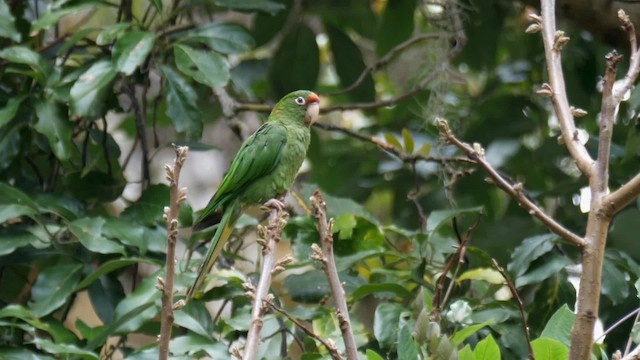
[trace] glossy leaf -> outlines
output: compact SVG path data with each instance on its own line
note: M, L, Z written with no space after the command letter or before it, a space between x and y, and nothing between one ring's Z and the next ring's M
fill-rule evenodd
M555 312L546 324L546 325L540 336L542 338L546 338L553 339L567 346L570 344L570 333L576 318L575 313L569 309L569 307L565 304Z
M15 19L11 13L9 8L5 0L0 0L0 37L11 39L15 42L19 42L21 39L21 34L17 30L15 26Z
M82 2L78 5L55 9L51 9L47 11L34 22L31 27L31 32L37 32L41 30L46 29L52 26L58 22L62 17L80 12L85 8L91 6L105 6L97 1L85 1L84 3Z
M84 176L79 172L72 172L66 175L63 180L65 185L72 194L87 201L112 201L122 194L125 185L122 180L113 178L103 172L90 171Z
M273 15L284 9L286 7L281 3L270 0L213 0L214 3L219 6L237 10L245 11L249 11L254 10L265 12Z
M20 247L27 246L40 241L38 238L31 233L27 231L10 231L4 232L0 231L0 238L2 238L2 241L0 241L0 256L10 254ZM11 208L17 206L22 206L20 205L11 205L5 206L3 205L4 210L0 210L0 224L3 223L2 218L8 212L7 208Z
M202 121L202 115L197 104L197 95L195 91L183 77L167 66L161 66L163 76L166 80L167 89L166 96L167 106L166 113L174 125L177 131L185 134L189 139L198 139L201 135L203 126Z
M117 73L111 62L107 60L100 60L95 63L81 75L71 88L70 93L71 112L79 116L98 117L104 113L105 109L105 99L111 90L111 85Z
M374 316L374 335L381 347L389 348L396 342L398 329L397 326L400 315L400 313L405 309L398 304L392 303L382 303L376 308Z
M96 39L96 45L106 45L110 44L127 31L131 27L131 23L125 22L120 22L105 26L102 30L98 35Z
M469 344L466 344L464 348L461 349L458 353L458 359L461 360L477 360Z
M114 332L121 333L128 333L136 331L146 322L155 317L158 313L158 308L153 305L159 302L161 293L155 288L156 281L156 276L151 276L143 280L139 287L120 302L116 308L115 313L115 317L120 324Z
M20 95L22 96L13 97L8 100L4 107L0 108L0 128L6 124L14 118L18 110L21 103L26 99L27 95Z
M451 340L451 341L455 346L462 344L463 341L470 336L476 333L483 328L493 323L493 320L488 320L483 323L470 325L460 330L456 331Z
M601 292L611 300L614 305L621 303L629 296L629 285L625 274L609 259L605 258L604 260L602 272L602 287Z
M7 126L5 127L0 127L0 170L7 168L16 158L19 153L20 149L20 144L23 137L20 131L20 126Z
M121 72L126 75L130 75L147 60L149 54L153 48L156 38L156 34L143 31L129 31L119 38L114 45L112 53L114 65L116 70Z
M138 200L125 209L122 215L123 217L131 219L133 221L141 221L149 225L154 225L161 221L163 216L164 208L168 204L169 198L169 189L166 185L159 184L149 186L142 194Z
M82 264L70 263L68 264L58 265L46 268L43 272L40 273L31 291L31 298L30 307L35 315L41 317L49 314L57 309L66 303L80 280L81 276Z
M500 360L501 356L500 349L498 345L490 333L488 336L479 342L476 346L474 350L475 360Z
M254 41L245 28L235 24L209 23L190 31L185 34L181 34L178 38L181 41L193 41L206 44L209 48L217 52L225 54L233 54L246 52L251 50L254 46Z
M412 335L411 324L407 323L400 330L398 336L398 344L397 346L398 360L413 360L419 358L418 353L418 345Z
M145 263L153 265L157 265L157 263L147 258L125 258L123 259L117 259L109 261L103 264L98 268L93 271L77 285L77 290L80 290L88 286L100 277L119 269L131 265L136 264Z
M353 40L346 34L338 28L332 26L328 26L327 31L337 73L340 79L342 87L345 88L355 82L366 68L361 51ZM369 72L364 78L360 85L348 93L351 99L358 102L369 102L375 100L375 91L373 79Z
M72 128L71 124L63 114L62 107L58 104L51 100L37 102L35 109L38 120L34 126L36 130L44 135L48 138L50 146L57 158L61 160L66 160L70 158L73 150L73 145L71 141Z
M12 63L28 65L30 67L37 73L37 78L40 82L44 82L44 79L49 72L49 65L40 54L24 46L11 46L0 50L0 57Z
M270 64L269 81L277 96L283 96L292 91L300 89L312 89L316 87L319 73L319 49L313 31L308 27L303 24L291 29L282 40L280 46L274 55Z
M524 285L539 283L556 274L571 263L566 257L559 255L555 255L555 254L541 260L541 265L529 271L516 279L515 282L516 287L526 286Z
M554 245L554 241L558 238L557 235L549 234L544 234L531 237L524 240L522 242L514 251L512 255L512 259L508 265L508 270L518 277L524 274L528 270L530 263L552 250Z
M85 247L90 251L105 254L117 253L124 254L124 247L114 241L105 238L102 234L102 228L105 223L105 219L100 217L87 218L89 217L76 220L69 224L69 228L82 244Z
M92 359L99 360L100 358L98 355L90 351L84 350L72 344L62 344L56 343L47 339L40 338L36 338L32 341L36 346L51 354L55 354L57 355L62 354L76 358L88 359Z
M225 59L217 53L211 51L207 52L195 49L186 45L175 45L174 50L175 62L178 69L185 74L189 76L196 81L213 88L221 87L227 84L230 77L229 69Z
M503 284L505 281L501 274L497 270L489 268L477 268L468 271L464 273L459 277L457 281L461 282L465 280L478 280L485 281L492 284Z
M569 351L567 347L561 343L555 340L541 337L532 341L531 344L534 353L535 359L540 360L563 360L567 359Z

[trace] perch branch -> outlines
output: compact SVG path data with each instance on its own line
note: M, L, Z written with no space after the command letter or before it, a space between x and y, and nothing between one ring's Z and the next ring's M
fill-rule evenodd
M550 85L549 89L554 109L562 130L562 137L572 157L583 174L591 177L593 173L593 160L588 153L585 147L578 138L574 120L566 93L565 83L562 70L561 55L562 46L569 40L562 31L556 31L555 18L555 0L542 0L541 4L542 14L541 20L543 40L549 77Z
M317 335L313 330L308 328L304 323L299 320L295 318L285 310L279 307L272 301L268 299L267 303L273 310L283 315L292 322L299 328L304 331L307 335L311 337L325 346L329 352L330 356L335 360L342 360L342 356L340 354L335 342L331 339L324 340L321 336Z
M496 260L492 258L492 264L503 277L510 291L516 300L520 313L523 323L523 328L525 335L527 343L529 354L529 360L535 360L534 352L531 345L531 341L528 323L523 303L515 286L508 276L505 270L498 264Z
M640 196L640 174L637 174L636 176L612 193L604 197L603 204L607 212L608 216L613 216Z
M443 139L455 146L467 154L470 158L478 163L488 174L494 184L518 201L521 206L528 210L530 214L539 219L548 229L577 246L581 247L585 245L585 240L566 228L546 213L534 202L526 196L521 183L511 184L505 180L487 160L484 155L484 151L479 145L472 147L468 144L462 142L452 133L446 120L442 119L438 119L437 124Z
M250 328L248 333L244 351L244 360L254 360L257 354L260 340L260 334L263 324L263 319L272 296L269 292L271 284L273 272L280 265L276 261L275 256L276 244L280 241L282 229L286 223L287 214L280 200L272 199L264 205L270 210L267 227L259 226L258 231L259 242L262 246L262 262L259 281L256 289L250 283L244 284L248 295L253 299Z
M159 360L168 359L169 351L169 343L171 339L171 332L174 320L174 310L184 305L181 301L175 304L173 302L175 266L175 252L178 230L178 219L181 202L186 199L186 188L179 189L179 181L180 173L188 152L188 147L179 146L175 146L176 158L174 162L174 166L165 165L166 177L169 182L170 190L170 206L164 209L165 217L167 224L167 246L166 267L165 280L159 276L157 286L162 292L162 303L161 326L159 338Z
M324 198L320 191L316 190L311 199L315 217L317 222L322 248L315 244L312 245L313 259L320 262L328 280L333 297L337 307L336 314L339 322L339 326L345 345L346 356L348 360L358 360L357 348L351 326L345 293L339 278L333 250L333 220L327 220L327 210Z

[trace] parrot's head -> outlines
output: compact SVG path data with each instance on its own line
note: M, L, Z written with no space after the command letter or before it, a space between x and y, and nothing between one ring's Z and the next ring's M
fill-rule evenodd
M305 124L310 125L317 121L319 113L319 106L320 100L317 94L311 91L305 90L300 90L289 93L285 96L276 104L272 113L276 114L281 113L285 113L287 118L303 120Z

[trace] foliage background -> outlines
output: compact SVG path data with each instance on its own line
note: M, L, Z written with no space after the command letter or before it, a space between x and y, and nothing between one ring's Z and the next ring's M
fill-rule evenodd
M572 230L581 234L587 219L578 206L580 188L586 185L557 139L558 131L547 99L536 96L534 89L546 79L541 38L524 33L530 8L507 0L446 2L394 1L228 1L224 0L22 1L0 0L0 289L0 357L5 358L105 357L154 358L160 293L153 286L164 262L165 230L161 213L169 198L161 167L171 157L170 142L190 145L192 151L183 174L194 210L204 206L239 144L266 116L265 108L287 92L300 88L315 89L322 97L324 127L316 128L296 192L305 200L318 187L328 195L329 214L335 218L336 251L361 352L369 359L386 358L413 359L417 353L443 359L467 345L460 358L482 358L478 347L500 352L504 358L523 358L528 354L520 317L490 259L507 268L523 299L533 339L555 339L565 351L569 332L543 330L569 324L576 293L568 281L578 253L550 233L465 161L433 161L435 157L454 158L455 151L439 142L433 119L446 116L459 138L484 145L489 161L512 179L523 182L533 198ZM249 304L240 285L258 269L252 236L256 219L245 217L212 279L212 290L177 314L171 350L175 356L229 358L229 347L240 347L248 325ZM292 252L298 261L274 283L274 292L287 311L312 325L315 332L342 345L323 275L309 258L309 245L318 240L313 219L293 200L282 253ZM636 251L638 204L626 208L613 224L605 263L601 317L605 329L638 305L633 285L640 273ZM572 40L564 51L569 101L590 113L579 126L595 135L600 94L596 90L609 46L595 40L591 34L567 24ZM636 172L640 146L636 116L640 95L635 90L623 108L613 137L611 183L618 186ZM260 356L314 359L329 355L284 318L269 313L266 318ZM445 336L439 338L428 318L441 273L460 244L451 220L455 215L461 233L478 220L438 327ZM183 208L178 291L192 283L201 241L211 234L189 234L192 207ZM625 346L632 324L627 322L608 335L603 347L608 354ZM371 142L335 127L379 138L395 151L395 155ZM460 55L451 52L456 48L458 17L467 39ZM379 64L351 91L337 95L372 65ZM403 48L398 45L426 34L437 34ZM414 94L386 107L384 102L410 92ZM592 135L587 144L595 152L598 139ZM391 52L389 63L378 63Z

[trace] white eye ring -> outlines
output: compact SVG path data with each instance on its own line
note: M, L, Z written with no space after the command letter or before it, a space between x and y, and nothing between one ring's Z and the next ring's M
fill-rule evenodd
M302 97L296 97L294 101L299 105L304 105L306 102L306 100Z

